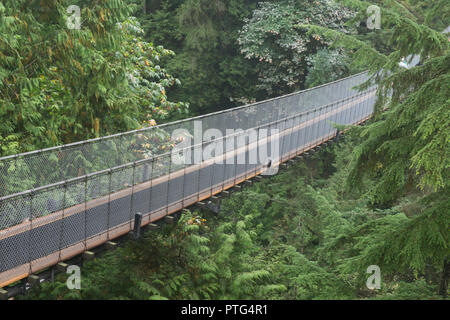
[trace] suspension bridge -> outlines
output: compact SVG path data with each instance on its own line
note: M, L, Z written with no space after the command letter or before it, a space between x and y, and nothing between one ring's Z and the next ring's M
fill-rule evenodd
M361 92L355 88L369 79L368 73L363 73L310 89L252 104L158 126L22 154L0 158L0 288L18 281L128 233L134 229L134 218L137 212L142 214L141 226L145 226L199 202L212 197L258 175L266 174L280 165L335 137L338 132L334 124L357 125L371 117L376 99L374 85ZM215 134L207 137L193 138L194 143L176 147L195 135L195 125L200 122L203 131L214 130ZM206 150L214 150L209 158L197 157ZM184 136L173 136L174 131L185 132ZM259 155L259 161L250 161L255 155ZM263 152L276 149L276 154Z

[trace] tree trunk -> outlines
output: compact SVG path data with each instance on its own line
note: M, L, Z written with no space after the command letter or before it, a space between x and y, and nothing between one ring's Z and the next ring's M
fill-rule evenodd
M444 266L442 272L439 286L439 290L438 294L442 296L445 300L447 298L448 284L450 276L450 262L447 258L444 263Z

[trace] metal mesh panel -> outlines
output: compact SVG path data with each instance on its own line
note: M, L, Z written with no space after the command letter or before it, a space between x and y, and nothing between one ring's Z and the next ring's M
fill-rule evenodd
M298 116L299 120L297 121L299 122L297 132L297 139L295 148L299 148L301 152L303 150L306 140L306 129L303 124L304 124L307 118L307 116L306 114L302 114Z
M180 163L176 161L171 157L170 158L168 184L168 201L167 199L168 204L180 203L183 199L184 193L184 170L183 170L185 166Z
M30 245L29 247L31 260L33 260L46 256L59 250L59 240L58 235L60 234L61 224L61 219L52 220L46 221L45 217L55 212L62 211L64 204L64 188L53 187L51 188L42 190L35 193L32 197L32 201L31 205L32 209L32 229L30 235Z
M31 220L31 208L29 202L29 195L15 197L1 202L0 203L0 230L4 230L13 226L17 225L21 223L25 220Z
M31 198L28 194L24 196L20 196L2 202L0 211L2 220L1 224L3 228L3 234L0 239L1 260L0 273L26 263L29 262L29 235L28 231L30 228L28 223L31 219ZM12 226L21 225L24 232L20 233L14 232Z
M110 193L110 178L112 181L113 176L107 173L104 173L87 180L88 200L90 203L86 211L86 235L88 238L103 232L108 228L109 201L108 196Z
M130 221L132 218L132 192L134 167L130 166L128 167L122 168L114 170L111 174L111 191L112 195L110 201L109 223L112 228L120 224Z
M360 74L340 81L301 92L225 111L155 127L11 157L0 158L0 196L22 191L22 193L0 198L0 280L3 272L29 263L64 249L71 250L75 245L87 247L87 240L101 234L112 232L120 227L121 233L131 228L135 212L170 214L187 201L191 203L207 197L254 175L272 162L277 164L281 157L283 161L323 141L336 132L333 123L342 124L358 123L372 113L376 99L373 86L362 95L353 87L368 79L367 74ZM205 162L204 155L208 155L212 162Z
M332 135L334 133L333 120L333 113L332 115L333 110L331 105L330 105L325 108L325 114L326 116L324 128L324 135L328 137Z
M21 155L17 159L9 157L0 159L0 196L4 196L9 194L43 186L95 172L137 161L167 152L171 143L170 134L174 129L182 126L191 130L194 121L202 121L204 131L211 128L235 129L240 128L244 130L252 128L324 105L355 95L357 91L353 87L368 79L368 74L364 73L326 85L278 98L257 103L247 106L169 124L83 142Z
M211 187L212 165L207 165L209 166L205 166L200 169L199 186L199 191L201 192L209 190Z
M171 160L169 155L158 157L154 162L153 176L153 181L151 193L151 212L161 209L165 208L167 204L168 184L170 165Z
M301 122L301 116L297 116L293 118L293 129L291 133L291 142L289 146L289 155L295 155L296 153L296 151L299 145L299 130L298 128Z
M73 244L83 241L85 236L85 191L86 181L67 182L66 189L65 205L62 221L63 219L60 232L60 244L61 250Z
M323 108L319 108L319 109L317 112L318 121L317 122L317 139L318 143L321 143L323 141L324 137L324 131L325 121L324 117L326 116L326 111L324 106Z
M309 147L314 139L314 134L313 130L314 126L313 127L314 112L312 111L307 113L306 120L305 137L306 135L305 143L304 147L306 148Z
M139 212L145 214L150 212L150 187L149 189L152 173L152 166L153 160L140 163L135 166L134 179L134 185L146 183L147 188L139 188L133 192L133 213Z
M184 177L184 182L183 186L184 190L184 195L187 196L185 197L194 195L198 192L199 188L198 186L199 182L199 171L193 169L197 169L197 165L194 161L194 153L196 149L199 150L199 148L194 148L196 147L192 146L188 148L189 150L189 157L186 159L189 159L189 163L192 164L186 167L186 171L184 173L185 179Z

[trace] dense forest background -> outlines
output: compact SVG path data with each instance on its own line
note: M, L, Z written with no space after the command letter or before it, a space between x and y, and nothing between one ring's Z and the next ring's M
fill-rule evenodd
M265 180L225 201L219 216L197 210L183 215L176 225L164 227L161 232L147 233L139 242L131 242L82 267L82 291L68 291L63 274L53 283L46 283L23 298L82 299L246 299L439 299L447 297L450 272L449 226L450 64L448 37L440 33L450 24L449 8L445 0L404 1L308 0L245 1L231 0L2 0L0 6L0 156L12 154L111 134L223 109L288 93L322 84L368 69L378 85L378 100L374 116L367 126L350 129L345 139L273 178ZM367 268L371 265L379 265L382 277L382 289L371 291L366 288ZM79 31L66 28L68 5L81 6L82 27ZM374 3L381 8L382 29L369 29L367 8ZM420 65L410 69L398 67L403 58L415 54L422 56Z

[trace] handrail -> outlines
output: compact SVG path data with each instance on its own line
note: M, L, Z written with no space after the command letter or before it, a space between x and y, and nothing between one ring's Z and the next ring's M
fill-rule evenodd
M197 116L179 120L154 126L124 132L105 136L62 145L26 152L8 156L0 157L0 162L25 156L31 155L68 148L76 146L79 146L90 143L109 139L125 135L163 128L171 125L178 124L211 116L231 112L265 103L311 91L353 78L369 72L367 70L359 73L321 85L311 88L272 98L241 106Z
M121 165L80 176L51 184L31 189L5 196L0 197L0 202L8 200L17 197L21 197L40 191L57 187L69 183L74 183L83 181L89 178L94 178L109 172L117 171L144 163L153 162L158 159L166 157L172 154L172 150L155 156L147 159L143 159L131 162ZM261 128L282 122L300 116L319 111L333 105L349 101L368 93L377 90L373 89L368 91L354 95L332 103L327 104L317 108L302 112L297 114L255 127L248 129L249 130ZM206 143L213 143L228 138L239 135L241 133L237 133L209 141ZM201 143L177 150L181 151L201 146L203 144Z

